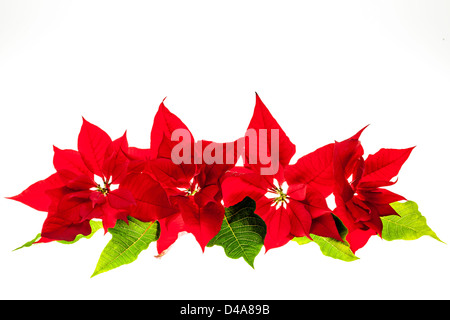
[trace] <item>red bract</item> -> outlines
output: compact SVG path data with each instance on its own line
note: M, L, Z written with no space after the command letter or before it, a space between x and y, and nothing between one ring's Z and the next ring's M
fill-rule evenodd
M402 196L380 187L392 186L395 182L390 181L399 173L402 166L414 148L408 148L406 149L381 149L373 155L369 155L365 161L361 156L353 167L351 182L348 181L344 173L345 159L343 159L341 150L335 153L334 157L334 168L335 176L334 193L337 207L334 211L336 215L340 218L349 230L347 239L353 252L364 246L371 236L377 234L381 236L383 225L380 217L397 214L389 204L406 199Z
M212 156L217 156L213 150L231 150L227 145L232 147L234 156L237 149L237 141L228 143L216 143L208 141L200 141L195 143L192 134L186 126L177 116L170 112L162 102L155 116L151 134L151 146L146 163L141 173L131 179L136 179L144 174L160 184L164 190L165 195L156 197L157 203L170 204L172 209L166 216L160 216L161 234L157 244L158 252L162 253L177 239L180 232L188 232L193 234L203 250L208 242L219 232L224 215L224 208L221 203L222 197L220 186L220 181L225 171L233 167L237 159L236 155L232 163L226 163L226 154L221 155L223 161L211 163L204 163L202 156L204 151L208 149L212 150ZM146 182L136 183L136 187L148 186ZM138 200L137 211L141 205ZM139 160L137 156L134 160Z
M286 179L288 183L301 182L321 192L324 197L328 197L333 192L335 181L335 177L333 165L336 152L345 164L343 167L343 174L347 179L352 173L353 167L358 159L362 156L364 152L359 139L366 126L350 138L341 142L330 143L298 159L294 165L290 165L286 173Z
M222 184L225 206L232 206L243 200L247 195L256 201L256 213L263 218L267 226L267 232L264 244L266 250L282 246L294 237L310 237L310 233L342 240L335 224L331 211L328 207L324 196L313 186L300 179L295 179L295 167L288 164L295 153L295 146L290 140L266 107L257 94L254 112L248 128L251 134L246 137L244 167L230 170ZM271 151L274 143L279 143L279 159ZM262 168L279 168L271 174L263 174ZM261 157L268 157L270 161L262 161ZM255 133L257 138L252 140L252 133ZM274 139L273 132L278 139ZM262 138L262 144L258 141ZM289 181L285 179L291 177Z
M41 234L41 241L61 240L72 241L79 234L88 235L91 231L89 220L96 218L102 220L105 231L115 225L117 219L126 219L128 209L136 204L133 195L129 190L116 188L124 179L127 172L128 160L122 151L128 148L126 134L114 141L100 128L83 119L83 124L78 139L78 151L68 149L64 150L54 147L54 154L53 163L57 172L46 179L32 185L20 194L11 198L21 202L37 210L49 212L47 218L44 222Z

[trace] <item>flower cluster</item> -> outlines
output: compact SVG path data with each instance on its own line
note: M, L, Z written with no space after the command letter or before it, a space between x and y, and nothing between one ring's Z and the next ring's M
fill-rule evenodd
M262 246L267 250L283 246L292 240L302 243L313 241L321 245L323 239L335 242L334 249L351 256L374 235L383 236L383 225L393 220L385 217L418 214L417 210L404 213L404 197L385 189L395 183L394 179L413 149L383 149L365 158L364 151L359 139L365 127L348 139L326 145L292 162L297 149L256 94L256 105L245 135L234 141L223 143L202 140L197 142L188 127L162 103L155 116L151 133L151 148L143 149L129 146L126 134L114 141L101 129L84 119L78 138L78 150L54 148L53 162L56 172L47 178L33 184L20 194L11 198L47 214L40 234L32 243L56 241L74 242L93 233L93 221L100 221L105 233L110 232L117 238L116 228L138 228L143 235L154 227L154 237L148 241L156 241L158 253L163 255L182 233L192 233L202 250L215 244L222 245L227 255L234 258L242 257L251 264ZM332 197L336 201L333 210L329 207ZM430 229L426 234L436 237ZM236 165L241 157L243 165Z

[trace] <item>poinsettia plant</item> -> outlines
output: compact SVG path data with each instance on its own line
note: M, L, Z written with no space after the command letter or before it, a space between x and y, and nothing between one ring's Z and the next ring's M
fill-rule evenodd
M202 140L196 141L187 126L162 103L155 115L150 137L150 148L144 149L129 146L126 134L114 140L103 130L84 119L78 138L78 150L54 148L53 164L56 172L46 178L31 185L21 193L10 198L47 214L41 230L35 238L17 249L47 242L75 243L82 238L89 238L101 228L112 237L101 254L93 276L135 261L139 254L155 241L159 258L163 256L183 233L193 234L203 252L207 247L221 246L228 257L235 259L242 258L253 268L255 258L264 246L266 252L283 246L292 241L301 245L312 242L317 244L324 255L345 261L357 260L356 251L363 247L373 235L389 241L399 239L411 240L427 235L441 241L427 224L416 203L387 189L394 184L401 168L414 148L396 149L381 149L374 154L365 157L360 138L366 127L347 139L325 145L293 162L297 147L286 134L257 94L254 112L247 129L240 138L225 143ZM237 164L242 157L242 165Z

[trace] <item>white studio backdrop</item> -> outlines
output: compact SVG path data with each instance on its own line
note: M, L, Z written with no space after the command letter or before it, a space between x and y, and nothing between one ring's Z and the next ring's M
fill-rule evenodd
M154 243L133 263L91 278L100 253L111 237L99 232L92 238L69 246L53 243L11 251L36 236L46 215L4 197L14 195L52 173L53 145L63 148L75 148L83 116L117 139L127 129L130 146L148 147L153 117L161 101L189 127L195 138L225 142L243 136L252 115L256 91L297 147L293 161L327 143L348 138L369 123L361 138L367 156L381 148L403 148L417 146L400 172L398 183L389 189L417 202L429 225L445 243L450 241L449 174L450 42L450 3L446 1L97 1L0 1L0 222L0 298L5 299L424 299L450 299L450 246L426 237L413 241L389 242L373 237L367 246L356 253L360 260L349 263L325 257L314 244L302 246L292 243L256 257L254 271L242 260L230 260L220 247L209 248L203 253L191 234L181 237L164 257L157 259Z

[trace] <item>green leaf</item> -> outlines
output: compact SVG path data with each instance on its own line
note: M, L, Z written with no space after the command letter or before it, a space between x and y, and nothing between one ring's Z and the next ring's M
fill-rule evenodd
M401 239L404 240L414 240L419 238L422 236L427 235L437 240L442 242L427 224L426 219L419 211L416 203L412 201L408 201L403 203L399 202L392 203L391 207L396 211L398 215L393 215L381 217L383 223L382 238L389 241Z
M142 222L132 217L128 217L128 224L122 220L118 220L114 228L107 229L112 234L112 238L105 247L101 254L95 270L91 277L95 276L99 274L113 269L123 265L128 264L136 260L138 256L143 250L147 249L151 242L156 241L160 235L160 227L158 222Z
M25 247L30 247L32 245L41 238L41 234L39 232L34 239L30 241L27 242L21 246L13 250L14 251L21 249Z
M231 207L225 208L225 215L220 232L206 245L209 247L216 245L222 246L227 256L233 259L237 259L241 257L254 269L254 260L260 251L264 243L264 239L266 234L266 226L264 220L254 213L256 206L255 201L247 196L243 201Z
M332 238L318 236L316 235L311 235L315 243L319 245L321 252L326 256L348 262L354 261L359 259L351 250L348 243L342 242Z
M83 238L89 239L90 238L100 229L102 228L102 223L103 222L99 221L90 220L91 232L89 235L85 236L81 234L77 235L75 239L72 241L65 241L61 240L56 242L58 242L64 244L72 244L78 241ZM41 237L41 233L38 233L34 239L30 241L27 242L21 246L13 250L14 251L21 249L25 247L29 247L36 243L35 242L39 241Z
M308 244L309 243L313 241L306 237L295 237L291 240L296 242L300 245Z
M310 234L312 241L306 237L297 237L292 240L296 242L301 245L311 242L316 243L319 247L322 253L326 256L348 262L357 260L360 258L356 257L350 248L348 243L345 239L348 232L347 228L343 224L340 219L333 215L337 227L342 239L344 240L343 242L332 238L319 236L318 235Z

